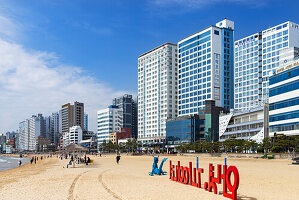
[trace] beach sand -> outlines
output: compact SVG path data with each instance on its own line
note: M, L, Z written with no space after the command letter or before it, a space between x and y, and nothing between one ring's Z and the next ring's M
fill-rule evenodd
M147 172L151 171L153 161L153 157L149 156L130 156L122 155L119 166L116 164L115 155L105 155L101 157L90 156L95 160L94 164L88 165L80 165L75 168L66 168L67 160L61 160L55 157L40 161L36 164L28 164L24 166L9 170L0 172L0 199L60 199L93 199L112 200L116 199L131 200L155 200L162 199L177 200L182 199L186 200L201 199L228 199L221 195L217 195L208 192L201 188L197 188L172 181L169 179L169 175L161 176L149 176ZM275 199L294 200L299 199L299 166L290 165L292 161L278 159L272 160L237 158L229 158L227 164L237 166L240 176L240 184L238 192L238 199L246 200L265 199ZM163 170L169 172L169 160L176 164L179 159L182 165L187 166L189 161L193 161L193 166L196 165L196 158L184 156L160 156L160 161L165 157L169 157L164 165ZM202 177L202 182L208 181L208 163L223 164L224 162L223 158L211 158L199 157L199 166L205 170L205 172ZM220 191L222 191L222 185L220 185Z

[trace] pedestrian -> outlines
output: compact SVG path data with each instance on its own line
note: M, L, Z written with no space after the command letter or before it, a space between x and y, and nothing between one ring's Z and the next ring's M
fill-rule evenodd
M36 156L34 159L35 165L36 163Z
M19 160L19 168L21 166L22 162L23 161Z
M119 154L116 156L116 160L117 164L119 164L120 158L121 156Z
M30 162L32 165L33 161L33 158L31 158Z

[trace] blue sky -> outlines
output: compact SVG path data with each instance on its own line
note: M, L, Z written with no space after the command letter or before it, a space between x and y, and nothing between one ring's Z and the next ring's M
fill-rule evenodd
M61 104L74 100L80 100L86 102L88 114L96 116L96 110L105 107L113 96L128 92L137 94L137 59L139 55L166 42L175 42L225 18L235 21L235 40L289 20L299 24L298 13L299 1L293 0L180 0L58 0L2 0L0 4L0 38L6 48L0 52L0 59L12 59L11 68L7 69L3 77L11 76L0 87L0 91L6 98L0 98L0 103L12 102L28 105L22 110L23 115L16 119L11 111L14 107L10 108L11 121L8 125L0 127L0 134L5 128L15 130L18 122L36 112L49 113L58 109ZM39 72L44 76L16 78L23 69ZM41 81L50 80L54 73L58 80L54 83L45 82L43 87L39 84L41 77L45 76ZM73 82L79 79L82 81L75 86ZM67 70L74 70L75 74L68 74ZM51 97L37 98L41 94ZM95 118L91 117L92 123L96 125ZM25 84L25 80L31 80L30 84ZM15 70L16 65L24 66ZM39 101L44 101L41 105L37 107ZM22 83L16 82L16 80L22 79ZM2 117L7 117L8 113L4 113ZM35 60L34 64L30 65L31 60ZM59 91L58 88L64 86L63 90ZM71 93L78 88L78 92ZM62 93L67 90L68 95ZM20 52L17 56L14 52ZM30 102L34 98L36 102ZM8 65L4 62L3 67ZM28 59L18 59L24 57ZM28 68L34 66L34 69Z
M162 0L158 1L124 0L40 0L28 0L24 1L10 0L10 6L15 8L18 13L14 13L16 17L23 24L25 31L20 43L29 48L56 53L60 57L60 61L70 64L81 66L101 81L108 82L113 88L137 91L137 56L167 41L176 42L182 38L219 21L226 17L234 21L236 29L235 34L236 39L288 20L299 23L298 11L299 1L261 0L209 0Z

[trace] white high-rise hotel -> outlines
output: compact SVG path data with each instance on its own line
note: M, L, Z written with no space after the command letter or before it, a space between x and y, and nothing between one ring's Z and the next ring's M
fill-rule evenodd
M299 47L299 25L291 22L287 22L241 39L235 42L234 49L234 70L234 96L235 94L234 103L235 110L246 110L259 105L260 104L259 100L267 101L269 96L269 77L274 69L278 69L284 59L282 55L283 51L282 50L292 47Z
M177 116L177 78L178 74L177 59L177 44L166 43L154 49L139 56L138 61L138 140L144 143L149 143L164 142L166 135L166 118L173 118Z

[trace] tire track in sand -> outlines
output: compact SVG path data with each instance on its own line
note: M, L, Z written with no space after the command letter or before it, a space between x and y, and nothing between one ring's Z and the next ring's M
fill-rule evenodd
M108 169L104 171L99 175L99 178L98 176L99 181L107 192L112 195L115 199L120 200L122 200L122 198L120 197L109 188L103 181L103 174L107 172L108 171L110 170Z
M76 176L76 177L73 181L69 190L68 199L69 200L73 200L74 199L73 194L75 186L79 178L84 174L88 172L89 171L86 171L82 173Z

